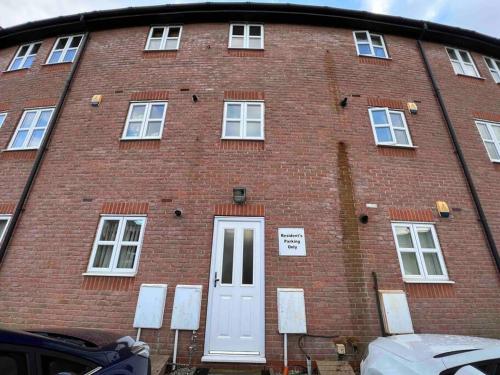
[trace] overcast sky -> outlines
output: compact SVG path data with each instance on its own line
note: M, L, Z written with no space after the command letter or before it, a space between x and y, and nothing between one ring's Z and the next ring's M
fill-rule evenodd
M363 10L372 12L427 20L473 30L500 38L500 23L498 19L500 12L500 0L282 0L266 0L258 2L287 3L296 3L327 6ZM206 2L204 1L181 0L31 0L0 0L0 26L7 27L30 21L64 15L97 10L135 6L154 5L173 3ZM220 0L210 0L215 3Z

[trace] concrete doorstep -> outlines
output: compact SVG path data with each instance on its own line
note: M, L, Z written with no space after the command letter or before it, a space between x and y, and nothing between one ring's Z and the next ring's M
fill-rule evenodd
M330 361L327 360L323 361L316 361L319 375L355 375L354 371L348 362L342 361Z

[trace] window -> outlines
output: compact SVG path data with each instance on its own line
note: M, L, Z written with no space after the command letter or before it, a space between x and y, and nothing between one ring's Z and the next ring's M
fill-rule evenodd
M380 58L388 58L388 56L384 41L382 35L374 34L367 31L355 31L354 34L355 41L358 55L366 56L370 56Z
M37 149L41 143L54 110L53 108L41 108L39 109L27 110L23 113L22 117L9 145L8 149Z
M29 375L28 368L27 353L11 351L5 351L1 350L0 353L0 373L3 375Z
M446 49L451 62L455 73L461 75L466 75L476 77L480 77L479 73L475 65L469 52L468 51L451 48L447 47Z
M34 61L37 53L42 43L31 43L33 44L28 44L20 46L8 69L8 71L30 68Z
M103 216L100 221L93 249L88 268L88 273L124 275L135 275L137 268L138 260L142 243L146 221L146 217L118 216L114 217L110 216Z
M165 119L165 115L167 108L167 102L138 102L136 103L131 103L130 105L125 127L123 134L122 139L161 139Z
M94 365L86 364L78 362L64 358L58 358L60 357L41 355L41 362L42 374L47 375L85 375L90 372L92 373L94 369L99 369Z
M484 57L486 63L494 80L496 83L500 83L500 60L498 60L488 57Z
M152 27L149 34L146 46L146 50L175 50L179 49L180 39L182 30L182 26L166 26L162 27Z
M47 64L55 64L60 63L73 62L76 55L79 47L83 38L83 35L72 35L74 36L61 37L57 39L47 61Z
M500 162L500 123L496 123L481 121L476 121L476 124L489 156L492 161L496 162Z
M264 139L264 103L260 102L225 102L223 128L223 138L230 139Z
M397 111L386 108L370 108L369 113L376 142L379 145L389 145L407 147L413 147L410 135L404 114L402 111Z
M403 276L405 280L448 280L447 273L434 225L430 224L410 223L393 223L392 227L398 253L399 260Z
M8 215L0 215L0 243L2 241L7 228L10 220L10 216Z
M3 125L3 123L4 123L7 116L7 113L0 113L0 129Z
M263 25L251 24L231 24L230 29L229 48L261 49L264 49Z

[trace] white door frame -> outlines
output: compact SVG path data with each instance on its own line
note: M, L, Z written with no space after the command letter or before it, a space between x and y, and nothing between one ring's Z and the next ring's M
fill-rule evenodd
M212 248L208 294L207 314L205 335L204 354L202 358L202 362L224 362L247 363L266 363L265 352L265 221L264 217L215 216L214 219ZM216 265L217 239L217 232L218 224L222 222L236 222L240 223L245 222L261 223L261 240L259 246L261 253L261 263L259 268L262 323L260 339L260 355L230 354L209 354L210 342L210 334L212 326L212 307L213 289Z

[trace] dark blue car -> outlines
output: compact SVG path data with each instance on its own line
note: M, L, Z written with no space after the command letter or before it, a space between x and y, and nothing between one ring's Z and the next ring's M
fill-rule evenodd
M0 375L150 375L149 346L128 336L122 337L112 333L89 330L57 330L17 331L0 329Z

